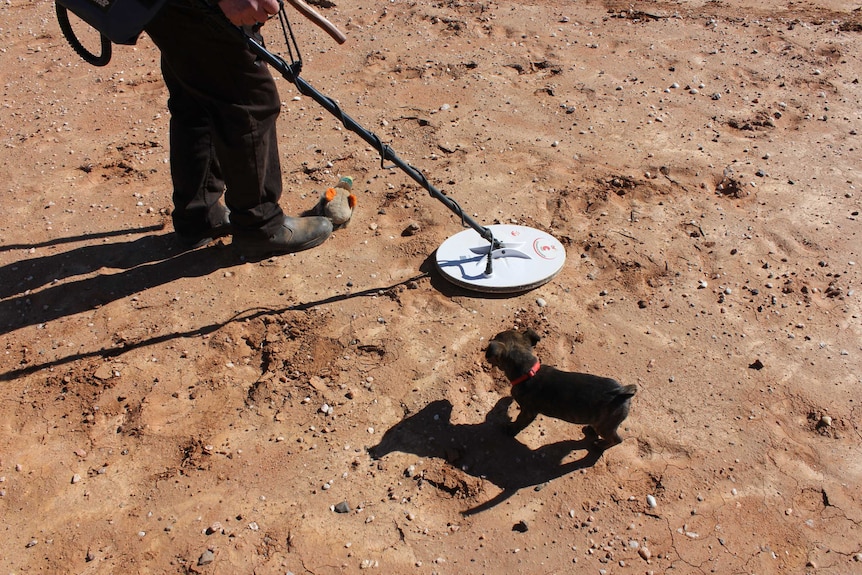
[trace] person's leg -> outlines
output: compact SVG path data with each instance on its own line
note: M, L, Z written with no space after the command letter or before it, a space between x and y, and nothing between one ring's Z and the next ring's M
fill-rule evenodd
M174 192L181 202L193 198L185 207L187 213L194 203L208 204L224 179L226 202L233 226L234 242L242 251L250 253L283 253L307 249L323 242L332 232L332 222L322 217L286 218L279 204L282 187L276 128L281 103L271 72L247 47L243 39L223 24L223 16L217 7L210 7L197 0L170 0L146 30L162 53L162 66L170 94L169 108L172 114L172 171L176 170L174 184L184 187ZM188 163L174 167L174 161Z
M171 0L147 28L147 32L161 51L163 72L170 94L169 107L171 114L171 160L178 210L182 211L210 203L213 195L226 186L225 197L234 225L240 228L273 231L280 225L283 213L278 203L282 192L281 172L277 146L276 122L280 108L280 99L273 79L265 64L257 61L240 38L220 24L216 10L190 0Z
M212 142L209 117L185 91L168 66L163 66L163 76L170 93L169 108L171 113L169 150L173 192L172 198L174 206L172 217L175 230L180 238L193 247L210 239L215 235L222 235L230 230L227 221L228 210L218 201L226 190Z

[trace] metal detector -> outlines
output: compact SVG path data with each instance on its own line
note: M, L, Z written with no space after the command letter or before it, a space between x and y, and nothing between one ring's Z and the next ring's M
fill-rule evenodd
M278 16L282 27L291 63L271 52L242 28L230 25L243 38L252 51L294 85L300 93L310 97L380 153L383 169L398 167L460 218L463 226L470 227L443 242L436 252L436 266L446 280L467 289L482 292L513 293L526 291L544 284L557 275L565 263L565 249L557 239L543 231L521 225L499 225L483 226L467 215L456 201L439 190L418 170L404 161L376 135L363 127L341 110L337 103L314 88L300 76L302 62L296 40L282 6ZM342 44L345 38L332 24L314 11L299 10ZM301 0L289 0L294 7ZM394 166L385 166L388 160Z

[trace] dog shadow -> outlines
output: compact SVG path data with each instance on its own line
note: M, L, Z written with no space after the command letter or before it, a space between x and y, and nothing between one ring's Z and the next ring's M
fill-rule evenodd
M582 468L591 467L600 459L603 451L594 445L596 434L590 433L581 440L565 440L531 449L506 432L506 425L509 421L507 411L513 400L505 396L491 409L481 424L451 424L452 404L447 400L434 401L415 414L410 415L386 431L379 443L368 450L373 459L379 459L393 452L411 453L421 457L438 458L474 477L489 481L502 490L495 498L461 513L470 515L492 508L524 488L538 486ZM588 450L579 460L563 462L566 457L575 450Z

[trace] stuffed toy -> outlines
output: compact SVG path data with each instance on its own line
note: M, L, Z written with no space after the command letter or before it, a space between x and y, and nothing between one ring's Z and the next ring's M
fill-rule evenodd
M315 215L325 216L331 220L334 228L338 229L347 225L352 217L354 209L357 204L357 198L352 192L353 178L349 176L344 176L340 180L334 187L330 187L322 194L318 203L311 212Z

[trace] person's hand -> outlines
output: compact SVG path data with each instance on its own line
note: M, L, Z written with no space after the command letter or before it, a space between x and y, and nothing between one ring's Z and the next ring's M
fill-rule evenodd
M252 25L259 23L264 23L269 17L278 13L280 7L278 0L220 0L218 4L220 8L229 20L234 24L239 26Z

